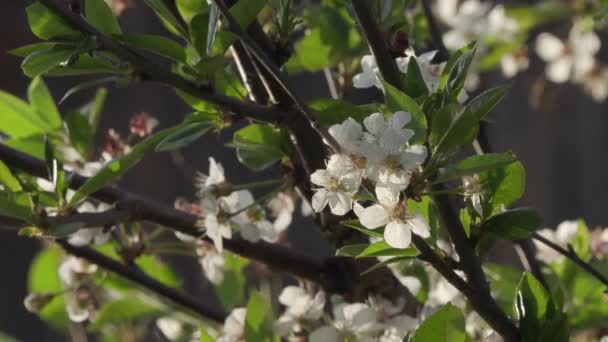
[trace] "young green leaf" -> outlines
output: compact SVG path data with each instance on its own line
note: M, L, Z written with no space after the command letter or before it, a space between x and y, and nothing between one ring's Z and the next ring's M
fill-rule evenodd
M419 254L417 250L412 247L404 249L400 249L391 247L384 241L379 241L368 246L355 257L360 258L368 257L389 256L415 257Z
M258 171L269 167L281 159L284 155L282 147L285 143L282 135L280 131L268 125L260 124L251 124L235 132L233 139L233 144L237 151L237 156L240 162L252 169Z
M525 188L525 171L522 164L517 161L502 167L489 171L483 172L478 174L479 181L483 188L484 201L487 201L490 214L500 213L503 208L508 208L519 199L523 195Z
M407 127L413 130L416 134L410 140L410 144L423 143L426 141L427 129L427 123L425 114L422 111L419 105L411 98L407 95L388 83L384 81L386 104L388 109L392 112L401 111L405 111L410 113L413 119L407 125Z
M49 91L42 78L36 77L31 82L28 88L28 97L31 107L38 115L41 118L51 127L55 129L60 128L62 123L61 116Z
M41 250L35 257L29 267L28 274L28 288L30 293L52 293L59 292L63 290L62 284L57 271L62 259L62 251L57 247L48 247ZM63 296L56 296L51 302L43 308L39 315L42 319L57 328L64 328L68 326L69 320L65 309L65 305Z
M429 317L418 327L412 340L412 342L425 342L429 341L440 342L463 342L467 340L467 337L465 329L465 321L464 316L461 310L451 304L447 304Z
M179 149L184 147L192 143L198 139L212 128L214 126L208 122L193 122L186 125L164 139L157 145L155 149L157 152L164 151L169 151Z
M57 44L56 42L44 42L40 43L35 43L26 45L7 51L8 54L24 58L33 53L38 51L47 50L51 48Z
M21 221L30 222L32 218L32 213L30 197L29 193L22 192L18 192L0 191L0 216L13 218Z
M22 187L18 179L13 174L6 164L0 160L0 185L4 186L4 188L12 192L18 192L22 190Z
M317 112L320 123L323 127L328 127L334 124L338 124L349 118L353 118L357 122L363 122L364 118L370 115L371 113L379 111L379 107L373 104L363 105L355 105L343 100L324 98L319 98L309 103L310 108Z
M124 34L116 37L116 39L133 46L173 60L177 62L186 63L186 58L185 47L184 47L172 39L157 35L147 34Z
M85 15L87 19L97 30L108 35L117 34L123 33L117 19L112 12L105 0L85 0Z
M226 309L231 309L237 306L242 305L245 298L245 289L246 281L243 272L244 267L248 265L248 260L230 253L224 253L225 261L225 269L223 282L215 288L217 294L221 302Z
M162 0L143 0L156 14L161 20L167 29L171 32L182 37L187 40L188 39L188 35L186 30L170 9L167 7L166 3Z
M35 2L35 3L27 7L26 10L29 24L32 31L36 36L44 40L59 39L77 40L83 37L82 33L74 29L61 18L52 13L48 8L39 2Z
M157 305L139 298L133 295L130 295L123 298L107 302L102 305L97 312L93 321L88 328L94 331L96 331L107 325L113 325L122 324L161 315L164 312Z
M413 259L415 257L409 256L396 256L398 257L393 257L376 264L362 272L361 274L362 276L366 274L370 273L378 269L386 266L392 264Z
M357 230L362 233L369 236L383 238L383 233L382 229L378 229L374 230L368 229L361 225L361 224L358 219L353 219L351 220L347 220L339 222L344 226Z
M404 92L412 98L416 98L427 95L429 91L426 84L419 67L417 61L416 57L410 57L407 68L407 72L401 76Z
M273 342L276 340L273 332L273 317L270 301L259 293L256 291L251 293L247 307L247 311L245 321L245 341L266 342Z
M2 114L3 121L0 127L0 131L12 138L25 138L40 133L51 132L53 129L47 122L42 120L36 111L29 105L20 99L8 93L0 91L0 111Z
M22 62L21 66L24 73L28 76L33 78L42 75L48 74L48 72L64 64L70 60L74 54L74 50L68 48L55 46L49 49L35 52L27 56Z
M509 210L495 215L483 223L482 231L493 234L502 238L512 240L518 240L527 238L535 231L541 227L542 219L536 211L524 208L522 208Z
M472 156L457 162L446 168L433 182L437 183L443 182L468 175L471 175L505 166L517 160L514 154L510 152L503 153L492 153Z
M356 257L358 255L363 251L370 245L366 244L353 244L351 245L347 245L340 248L336 251L336 256L352 257Z
M535 334L539 334L549 306L553 305L550 298L539 281L530 273L524 272L518 285L514 304L516 313L517 313L523 335L531 337Z

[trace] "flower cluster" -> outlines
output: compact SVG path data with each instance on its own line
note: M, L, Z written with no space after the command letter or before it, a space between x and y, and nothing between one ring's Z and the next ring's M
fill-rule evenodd
M459 4L457 0L439 0L437 4L437 16L450 28L443 36L443 40L447 48L455 50L473 41L477 41L481 49L485 48L483 44L484 40L490 37L495 40L504 43L509 43L514 41L518 32L518 24L516 20L506 15L504 6L487 3L476 0L465 0ZM527 69L529 65L529 60L523 48L518 48L508 53L503 55L500 62L503 74L507 77L513 77L519 72Z
M351 118L330 127L329 132L341 146L344 152L330 156L326 169L318 170L311 175L311 182L318 187L312 199L312 207L318 213L328 206L334 215L343 216L353 209L363 225L371 230L385 226L384 237L388 244L396 248L405 248L409 246L412 232L427 238L430 230L427 222L421 215L408 213L402 193L409 185L412 176L426 159L428 150L422 145L410 145L409 141L414 135L414 131L405 127L411 119L411 113L399 111L387 118L381 113L374 113L364 119L363 126ZM374 185L377 203L367 207L355 202L354 197L360 190L363 181Z
M602 65L596 60L595 55L600 51L601 41L595 32L590 28L585 26L584 20L576 20L569 33L567 40L563 40L550 33L546 32L539 34L536 40L535 51L547 64L545 72L548 79L556 83L564 83L570 81L576 84L581 84L594 100L602 101L608 98L608 66Z

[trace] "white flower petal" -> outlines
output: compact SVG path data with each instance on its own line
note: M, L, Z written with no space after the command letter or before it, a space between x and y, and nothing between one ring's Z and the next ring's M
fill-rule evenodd
M406 222L412 232L423 238L428 238L430 235L430 227L428 223L424 217L420 214L414 214L407 218Z
M311 174L311 182L316 185L324 187L328 187L330 185L331 179L331 178L328 171L323 169L320 169Z
M312 198L312 204L311 202L312 207L315 212L319 212L322 211L327 204L328 203L330 194L329 190L325 189L320 189L315 192L315 193Z
M332 213L338 216L342 216L349 212L352 208L352 198L349 196L341 192L337 192L332 196L329 197L329 205Z
M386 226L384 232L384 238L388 245L395 248L399 248L404 249L410 246L411 240L411 232L409 226L403 223L396 221L390 221Z
M572 72L573 64L573 60L571 56L564 56L547 65L546 70L546 74L548 79L556 83L563 83L569 80Z
M368 132L374 135L378 135L382 133L386 129L387 125L386 121L383 114L379 113L374 113L364 119L364 125Z
M389 213L383 205L376 204L362 210L359 216L360 221L363 226L369 229L374 229L386 225L389 221Z
M327 325L317 329L310 334L308 338L310 342L343 342L339 335L338 331L332 326Z
M401 111L397 111L391 116L390 123L391 126L396 129L401 129L405 127L405 125L411 121L411 115L409 112Z
M394 207L398 204L399 200L399 192L383 184L377 184L375 188L375 192L379 202L383 205L390 208Z
M563 42L558 38L550 33L544 32L539 34L536 40L535 49L536 53L544 60L548 62L555 61L563 55L565 47Z

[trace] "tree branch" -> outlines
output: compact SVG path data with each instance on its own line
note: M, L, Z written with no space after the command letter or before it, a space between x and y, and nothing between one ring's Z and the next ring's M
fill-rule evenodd
M264 106L249 102L245 102L217 93L209 86L194 83L179 76L154 63L149 61L139 54L108 36L100 32L81 17L60 5L54 0L38 0L46 7L76 29L96 38L100 48L108 50L120 58L132 64L142 78L170 85L191 95L214 104L237 115L265 122L279 123L284 115L277 108Z
M359 277L355 268L353 260L348 258L331 258L323 259L313 258L293 251L282 246L261 241L256 243L252 243L242 239L224 240L224 245L227 250L239 255L265 264L272 268L318 283L327 291L331 293L346 293L352 290L354 284L351 280ZM112 186L103 188L91 195L92 198L111 204L116 203L117 209L129 211L130 219L150 221L191 236L200 237L201 234L197 225L198 217L148 199L140 195L128 192ZM47 177L46 163L0 143L0 159L12 169L18 170L39 177ZM69 187L75 189L87 182L87 178L74 173L68 173ZM336 268L342 269L341 273L335 272Z
M540 242L554 250L563 255L569 259L598 280L608 287L608 278L601 273L591 265L580 258L572 248L570 245L567 250L551 241L545 238L541 235L537 233L533 233L532 238Z
M372 16L372 12L368 5L369 0L352 0L353 7L357 18L370 49L375 58L378 67L382 76L385 81L399 89L402 89L401 79L400 77L401 73L398 68L394 60L385 45L383 37L377 26L375 21Z
M440 29L428 0L421 0L422 5L432 38L434 44L434 48L438 50L438 52L433 61L437 63L449 60L449 52L446 47L443 41L442 35Z
M75 256L86 260L144 287L144 288L173 302L195 313L203 319L211 320L218 323L222 323L226 317L226 313L198 301L198 299L171 287L165 285L150 277L140 270L123 264L104 255L88 247L77 247L70 245L66 240L57 240L57 244L68 253Z

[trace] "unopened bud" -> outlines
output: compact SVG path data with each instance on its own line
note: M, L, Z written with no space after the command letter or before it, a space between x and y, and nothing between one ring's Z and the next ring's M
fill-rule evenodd
M129 121L129 127L132 134L142 138L147 136L151 134L154 129L159 123L157 119L144 112L138 112L131 117Z
M40 312L47 305L55 298L55 294L51 293L30 293L24 300L24 306L29 312L36 313Z

